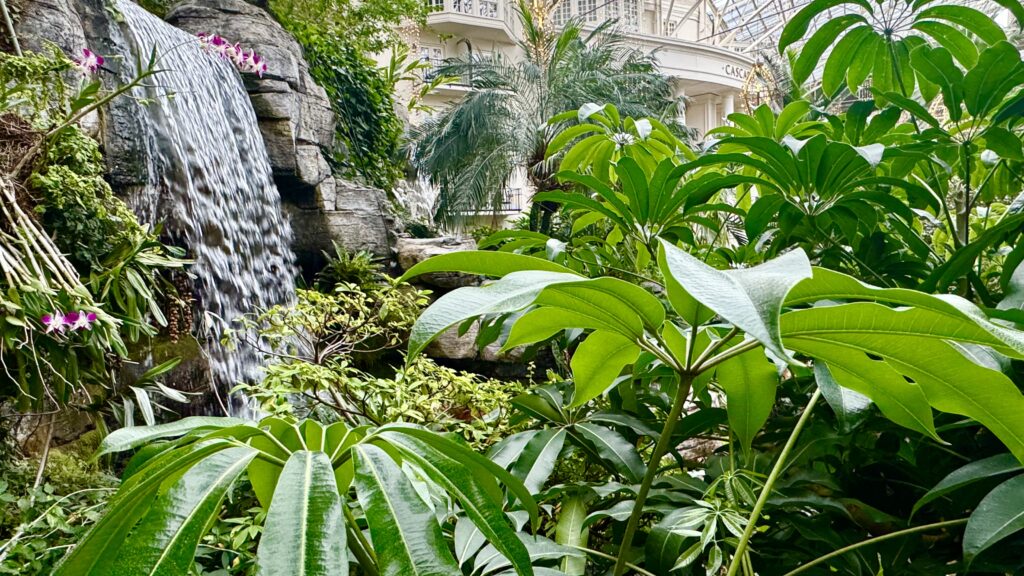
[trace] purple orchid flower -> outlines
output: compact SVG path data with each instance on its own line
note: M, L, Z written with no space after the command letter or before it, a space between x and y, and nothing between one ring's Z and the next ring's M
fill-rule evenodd
M84 76L95 74L104 63L104 58L86 48L82 50L82 56L73 61L75 68Z
M97 314L92 312L80 311L72 311L65 314L58 310L50 314L43 315L40 320L46 328L45 333L61 333L68 331L91 330L93 325L97 319Z
M239 71L245 73L254 73L261 77L267 72L268 68L264 59L253 50L245 50L240 43L232 43L218 35L202 32L197 35L201 48L209 53L219 56L232 62Z
M65 317L65 323L69 324L71 330L91 330L93 323L96 321L97 315L91 312L80 311L75 313L75 317L74 321L71 321L70 314Z
M65 317L59 310L52 313L41 316L41 321L46 328L45 333L49 334L53 332L62 333L66 327L65 321Z

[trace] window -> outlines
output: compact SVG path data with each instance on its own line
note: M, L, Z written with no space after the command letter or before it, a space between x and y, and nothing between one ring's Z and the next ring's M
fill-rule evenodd
M677 21L670 19L665 22L665 32L667 36L672 36L675 34Z
M639 0L623 0L625 17L623 24L626 29L632 30L636 30L639 28L640 20L640 9Z
M621 16L621 6L620 4L621 0L612 0L606 3L606 7L605 7L607 19L612 20L618 20Z
M427 12L438 12L443 11L444 7L444 0L427 0Z
M587 22L593 22L598 20L597 5L597 0L577 0L577 14Z
M424 79L429 81L436 77L438 68L442 65L444 60L441 47L427 46L421 46L419 50L420 61L430 66L424 70Z
M453 0L454 11L469 14L473 14L473 0Z
M480 16L491 18L498 18L498 0L479 0L479 4Z
M553 16L553 20L556 25L563 25L571 18L571 0L561 0L556 6Z

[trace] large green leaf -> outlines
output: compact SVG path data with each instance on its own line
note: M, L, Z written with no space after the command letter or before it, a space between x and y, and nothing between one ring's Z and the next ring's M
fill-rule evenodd
M727 397L727 411L731 430L736 434L744 450L750 453L752 440L768 419L774 404L778 379L775 365L766 358L762 350L758 348L736 356L721 364L717 369L717 378Z
M870 397L888 417L897 419L893 399L884 395L898 392L906 397L907 390L919 389L931 406L942 411L964 415L979 421L1003 441L1018 458L1024 459L1024 420L1019 417L1024 409L1024 396L1004 374L977 365L958 351L946 340L974 343L967 339L988 332L967 330L968 322L961 322L917 308L898 310L872 303L852 303L835 306L826 306L786 313L781 320L783 338L787 346L797 351L827 362L838 383ZM922 421L918 405L900 405L905 416L896 422L930 434L930 422ZM897 376L906 382L903 390L897 388Z
M496 277L501 277L514 272L532 270L575 274L572 270L547 260L530 256L506 252L484 251L459 251L435 256L415 265L403 274L399 281L407 281L412 278L425 274L437 272L458 272Z
M645 467L637 452L636 447L617 432L611 429L591 423L583 422L573 426L572 434L584 442L597 453L613 472L626 478L632 482L639 482L644 475Z
M817 29L803 46L797 59L792 68L792 75L795 83L802 84L808 79L816 68L822 55L828 47L832 45L843 32L855 24L860 23L866 23L864 16L857 14L845 14L829 20Z
M180 436L192 432L243 425L252 425L252 423L242 419L221 417L204 417L196 416L181 419L170 423L151 426L121 428L106 436L101 443L96 456L133 449L159 439Z
M423 501L409 480L382 448L367 444L360 444L353 449L356 465L355 484L360 504L364 511L377 557L380 576L452 576L461 572L448 547L434 514Z
M587 513L587 499L584 495L567 494L561 501L559 506L558 519L555 529L555 540L557 544L563 545L575 550L587 545L589 530L584 524ZM567 556L562 563L562 570L566 576L584 576L587 562L585 556Z
M467 515L490 542L510 561L520 576L533 576L528 552L515 536L515 532L502 508L502 498L494 477L476 473L475 469L456 459L454 454L443 452L413 436L393 430L381 433L380 437L385 439L393 446L399 449L403 456L420 467L431 480L449 492L458 502Z
M214 441L180 447L155 458L125 481L110 502L108 511L84 536L56 568L55 576L71 576L100 574L103 567L116 557L129 532L148 511L161 485L167 478L179 475L207 457L231 446L227 441Z
M532 303L542 289L554 283L578 281L580 277L574 274L538 271L522 271L509 274L503 278L483 287L463 287L444 295L427 308L414 324L410 334L407 360L411 361L438 335L458 323L487 314L497 314L517 311Z
M292 453L304 449L303 438L298 426L280 418L271 417L263 419L260 423L261 430L265 430L265 434L254 438L249 441L250 445L271 455L282 462L288 461ZM268 459L259 458L252 461L248 469L248 476L254 492L262 506L269 509L272 504L272 499L276 489L278 480L283 468L279 462Z
M1005 33L996 22L983 13L973 8L948 4L941 4L928 7L920 11L917 16L917 20L932 19L944 20L965 28L988 44L993 44L1006 39Z
M171 476L162 488L146 514L126 540L115 558L109 558L96 574L115 574L119 576L169 574L186 574L192 565L198 543L220 510L221 503L229 488L244 471L250 460L256 456L257 451L248 447L233 447L215 453L197 463L181 476Z
M670 304L677 314L687 323L692 326L700 326L714 317L714 313L691 296L675 278L672 274L667 261L667 251L663 249L658 252L658 263L664 279L667 298ZM680 360L685 361L685 357Z
M986 496L971 515L965 530L963 541L964 558L969 562L982 552L1007 537L1024 528L1024 475L1020 475L1002 483Z
M543 289L534 301L539 305L557 307L590 317L628 337L639 338L643 336L645 327L652 331L659 329L665 318L665 309L659 300L646 290L634 284L614 278L603 277L590 280L553 283Z
M666 242L661 242L666 265L673 278L696 300L764 345L766 349L781 359L790 357L782 345L779 330L779 317L783 302L793 286L812 275L810 264L803 250L794 250L780 257L749 269L721 271L707 265L680 249Z
M930 490L914 505L912 513L915 513L927 504L951 492L975 482L985 479L1024 470L1019 461L1011 454L1001 454L972 462L952 472L944 478Z
M815 362L813 368L817 385L822 390L822 395L830 406L835 414L841 430L848 433L869 414L871 400L863 394L842 386L835 380L825 362Z
M985 117L995 110L1007 95L1024 81L1024 68L1019 51L1007 41L1000 41L980 53L977 64L964 77L964 102L968 111L977 118Z
M412 437L425 444L432 446L435 451L452 457L457 460L464 466L472 470L475 477L479 478L493 499L497 500L501 497L500 493L488 479L495 479L506 487L510 493L518 499L520 505L526 510L533 525L536 526L538 522L538 507L532 496L520 480L499 465L469 448L443 437L436 433L416 426L405 424L390 424L378 429L377 434L392 432Z
M880 288L862 282L850 276L830 270L816 267L813 271L813 278L800 283L791 290L786 300L786 306L797 306L826 301L870 301L912 307L918 310L915 314L920 314L925 310L929 315L926 322L950 326L955 325L958 335L950 338L991 347L1008 356L1024 358L1024 333L995 324L986 317L983 311L969 301L954 295L932 295L913 290L900 288Z
M599 396L607 390L619 375L623 368L635 362L640 354L640 347L629 339L614 332L596 331L586 338L577 348L571 360L571 365L575 387L575 393L570 407L580 406Z
M949 50L941 47L933 48L926 45L916 48L911 54L911 61L915 70L922 74L927 80L940 88L950 119L957 121L962 117L962 106L964 99L964 76L962 71L957 67ZM885 91L885 87L879 86L878 89Z
M789 46L801 39L807 32L812 21L821 14L834 7L846 4L856 4L861 6L869 13L873 12L871 5L865 0L812 0L788 20L779 37L778 47L781 54Z
M527 490L535 494L540 492L553 471L563 447L566 435L564 429L549 428L539 431L531 437L522 449L511 470L514 475L522 480Z
M262 576L290 575L297 576L346 576L348 572L345 531L342 515L342 502L336 486L334 472L329 458L324 452L297 451L289 458L278 480L273 500L268 512L257 553L257 575Z

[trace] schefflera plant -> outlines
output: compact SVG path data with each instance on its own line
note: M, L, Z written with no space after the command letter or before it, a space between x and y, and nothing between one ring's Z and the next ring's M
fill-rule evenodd
M446 492L487 541L508 560L504 574L534 575L527 543L506 512L514 506L537 523L537 506L521 481L463 444L410 424L352 427L340 422L324 426L313 420L293 422L274 417L255 422L232 418L192 417L164 425L120 429L105 438L97 455L138 449L124 472L123 483L109 503L108 511L58 565L54 576L190 574L198 543L221 511L221 502L244 472L267 514L256 557L256 574L297 576L348 575L351 560L368 576L400 575L445 576L461 573L437 517L412 479ZM353 499L364 514L369 538L353 513Z
M781 367L790 364L813 365L818 385L771 470L738 542L727 573L731 576L750 560L747 547L763 508L814 405L823 394L834 410L843 411L848 389L869 397L889 420L938 440L932 409L972 417L998 437L1018 460L1024 461L1024 396L1007 376L983 365L984 349L1014 358L1024 358L1024 333L993 323L977 306L955 295L934 296L908 289L878 288L829 269L813 267L800 249L748 269L720 270L710 267L673 244L660 240L657 258L663 277L665 302L647 289L613 277L587 278L557 264L531 256L492 252L463 252L434 257L408 270L403 280L429 272L454 271L501 278L480 287L464 287L444 295L426 309L412 329L408 356L413 359L440 332L478 319L517 315L503 348L541 342L566 329L589 330L570 360L576 392L571 404L578 407L606 392L643 353L652 355L673 375L657 384L674 398L636 494L636 503L624 531L613 575L623 575L647 497L688 396L714 377L726 394L729 428L746 448L772 412Z

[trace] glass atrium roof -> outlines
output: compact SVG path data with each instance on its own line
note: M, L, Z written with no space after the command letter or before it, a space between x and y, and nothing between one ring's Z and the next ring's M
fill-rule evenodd
M750 53L772 49L786 23L801 9L809 4L810 0L700 0L687 6L686 11L697 14L698 26L698 41L733 48ZM1002 8L991 0L939 0L931 5L954 4L971 6L999 19ZM864 11L858 4L851 2L830 9L816 19L812 27L838 15ZM901 10L909 10L908 3L903 0L883 0L875 9L876 14L894 14L898 17Z

